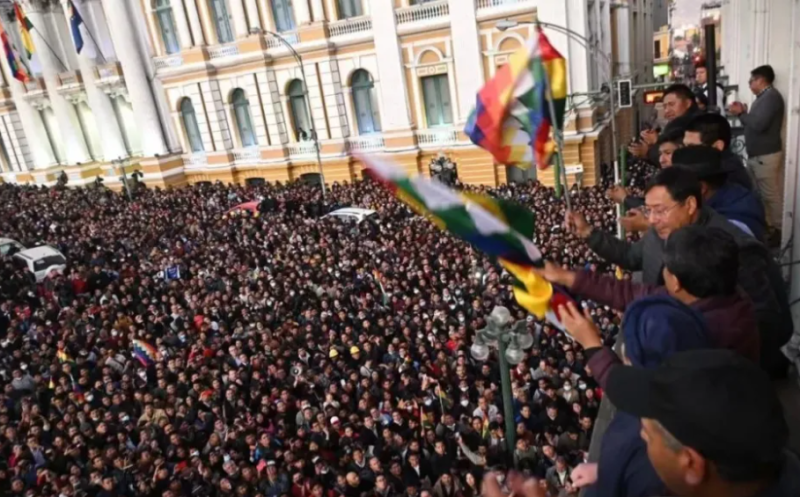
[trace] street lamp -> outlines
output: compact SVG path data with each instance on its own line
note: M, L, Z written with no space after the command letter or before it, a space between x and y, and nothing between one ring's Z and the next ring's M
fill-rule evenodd
M311 122L311 136L314 143L316 154L318 169L318 173L320 177L323 202L326 198L326 187L321 158L321 154L319 141L316 129L315 121L310 103L310 98L308 93L307 80L304 69L302 57L287 40L277 33L267 30L262 30L262 32L275 38L285 45L292 54L300 67L305 105Z
M473 358L478 361L482 362L488 359L491 347L498 347L498 352L501 381L506 440L509 455L513 462L513 452L515 448L515 440L516 430L512 400L513 396L511 386L510 367L515 366L523 360L525 351L533 345L534 340L528 330L526 321L519 321L511 325L512 317L511 312L504 306L495 306L487 320L487 326L476 333L470 351Z
M125 168L129 163L129 159L118 158L118 159L111 161L114 167L121 170L121 174L120 179L122 182L127 195L129 201L133 201L131 190L129 185Z

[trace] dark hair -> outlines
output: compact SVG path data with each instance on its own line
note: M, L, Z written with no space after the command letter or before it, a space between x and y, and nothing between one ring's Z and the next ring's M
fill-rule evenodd
M664 263L668 270L673 274L688 293L698 298L706 298L714 296L727 296L736 293L739 266L738 257L738 247L732 235L719 228L712 228L694 225L690 225L677 230L670 235L666 242L664 252Z
M774 82L775 78L775 74L773 68L769 65L763 65L756 68L751 71L751 75L754 77L761 77L765 79L770 85Z
M715 113L702 114L696 117L690 122L685 131L690 132L695 132L700 133L702 145L711 146L717 141L722 141L725 149L730 146L732 134L730 124L726 118L719 114Z
M671 130L661 134L658 139L657 146L659 146L665 143L672 143L679 146L683 146L683 142L684 132L680 129L675 130Z
M646 187L645 194L655 187L665 187L673 200L680 203L684 202L690 197L694 197L697 203L698 208L702 207L702 193L700 181L695 173L685 168L673 167L669 167L660 170L651 178Z
M678 97L684 100L688 100L695 101L695 94L687 85L681 84L673 84L666 89L663 96L665 98L667 95L674 94Z

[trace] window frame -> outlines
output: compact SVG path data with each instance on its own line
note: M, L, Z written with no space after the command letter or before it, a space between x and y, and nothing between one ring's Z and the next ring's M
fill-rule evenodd
M351 89L356 125L359 135L366 135L380 133L382 130L379 111L377 107L377 100L375 92L375 84L371 74L366 69L358 69L353 74L351 78ZM368 122L362 120L362 114L367 115L369 120ZM368 109L361 109L362 105L366 105Z
M166 54L180 53L181 49L180 42L178 38L177 30L171 3L170 0L156 0L154 11ZM169 30L165 30L165 24L168 24Z
M422 91L423 102L425 109L425 115L427 128L447 127L453 125L453 104L449 84L449 74L438 74L420 78L420 84ZM430 102L434 103L439 115L435 123L432 118ZM435 95L429 95L426 89L427 86L426 81L431 81ZM446 92L449 112L445 114L445 108L442 97ZM428 100L431 98L435 98L435 100Z
M307 94L305 84L301 79L294 79L289 84L287 88L287 95L292 125L297 141L300 141L300 128L297 126L301 116L309 129L303 129L310 138L312 133L311 124L311 118L309 114L309 110L307 104ZM298 91L293 91L298 88Z
M218 43L223 44L231 43L235 41L235 36L231 22L231 17L226 0L208 0L210 5L212 20L214 24ZM223 26L220 21L224 17L224 31ZM222 9L221 12L218 7Z
M269 0L276 32L284 32L296 30L296 24L291 0Z
M243 89L237 87L232 94L231 103L233 112L233 116L236 123L240 142L243 148L253 147L258 145L258 141L253 124L253 120L251 114L249 101ZM245 136L249 134L249 140L245 140ZM242 118L247 121L242 124Z
M201 153L205 152L205 145L202 139L202 135L200 131L199 124L192 100L188 97L184 97L180 104L181 119L187 143L189 147L189 153ZM187 124L187 116L191 117L193 127ZM196 141L192 138L193 134L190 130L190 127L196 132ZM196 149L195 144L197 144L199 149Z

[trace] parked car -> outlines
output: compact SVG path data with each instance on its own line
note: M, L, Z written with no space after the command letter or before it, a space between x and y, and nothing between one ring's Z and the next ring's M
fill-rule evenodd
M357 224L359 224L367 219L377 215L377 212L373 210L360 208L341 208L327 214L322 218L326 218L333 217L353 221Z
M25 249L25 247L17 241L13 239L7 238L0 238L0 256L5 256L9 254L9 252L14 253Z
M23 250L13 255L13 259L16 265L29 271L34 274L37 283L43 281L52 275L57 274L61 274L65 270L67 261L63 254L56 249L50 246L45 245L37 247Z

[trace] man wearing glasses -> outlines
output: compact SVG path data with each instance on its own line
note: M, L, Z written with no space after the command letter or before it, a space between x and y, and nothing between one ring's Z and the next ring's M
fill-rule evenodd
M779 269L765 246L732 224L725 218L703 204L702 187L695 173L687 169L673 167L660 170L651 180L647 187L643 212L651 226L638 242L632 243L622 240L589 224L581 213L567 212L567 229L584 240L591 249L608 262L631 271L642 271L642 282L651 285L663 285L664 245L671 233L685 226L694 225L719 228L731 235L739 248L739 259L738 284L753 301L759 330L762 336L782 337L762 346L762 357L762 366L774 377L785 376L788 362L778 349L791 335L793 326Z

